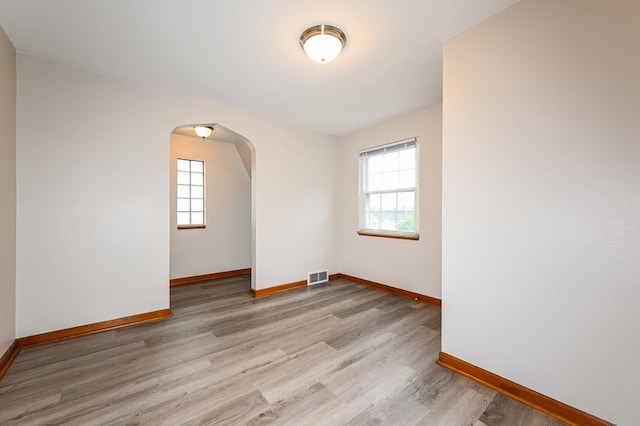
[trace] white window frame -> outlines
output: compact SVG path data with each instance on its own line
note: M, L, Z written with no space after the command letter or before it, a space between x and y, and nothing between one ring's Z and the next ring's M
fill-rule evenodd
M176 165L176 223L178 229L194 229L206 227L206 183L205 164L204 160L181 158L177 158ZM180 161L185 161L189 162L189 179L188 183L182 182L179 177L180 173L186 170L180 170ZM194 174L202 174L202 184L195 184L192 180ZM179 215L186 213L189 215L188 224L178 220ZM193 171L193 163L201 163L202 172L197 171ZM194 200L197 204L201 200L202 206L202 210L194 210ZM188 194L181 193L181 187L188 187ZM201 213L202 221L194 220L194 216ZM188 210L181 209L181 204L188 203ZM194 196L194 189L201 193L203 197Z
M359 158L359 227L358 234L362 235L417 240L419 239L419 180L420 150L417 136L410 138L374 147L360 151ZM413 231L388 230L376 228L367 227L367 200L370 195L375 194L403 193L406 192L413 192L414 196L414 218L415 226ZM373 156L395 151L399 152L411 147L415 147L415 177L414 186L410 187L400 187L399 185L392 189L383 189L369 190L367 181L369 174L367 169L368 165L368 160Z

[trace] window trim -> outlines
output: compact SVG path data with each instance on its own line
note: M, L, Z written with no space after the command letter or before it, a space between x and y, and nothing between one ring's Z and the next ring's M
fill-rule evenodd
M420 165L420 151L418 138L417 136L361 150L359 153L359 166L358 185L359 207L359 221L357 235L397 239L412 240L419 240L419 199ZM399 151L406 147L407 143L415 145L415 185L411 188L398 188L391 190L385 190L375 191L375 193L399 193L406 189L414 191L414 207L415 227L414 231L383 230L367 228L365 227L366 219L366 207L365 202L367 193L364 189L365 183L365 161L366 157L375 153L397 150Z
M206 166L204 160L190 158L176 157L176 181L175 185L176 191L176 195L174 198L176 201L176 207L174 211L176 215L176 226L178 230L199 229L206 229ZM199 224L177 224L177 213L185 213L183 212L178 212L177 205L178 199L181 197L178 197L177 190L179 185L178 181L177 174L180 170L178 170L178 163L180 160L192 162L192 161L196 161L202 163L202 174L203 182L202 186L203 194L203 212L202 210L203 218L203 223ZM190 188L192 185L190 182L189 184ZM192 213L191 209L188 213ZM199 184L194 186L200 186ZM192 200L191 196L189 199Z
M356 234L363 236L367 236L387 238L395 239L412 240L419 240L421 236L417 233L414 233L402 231L378 230L370 230L358 230Z

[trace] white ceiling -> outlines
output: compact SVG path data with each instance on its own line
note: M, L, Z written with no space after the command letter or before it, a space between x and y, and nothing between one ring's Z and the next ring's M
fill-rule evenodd
M345 134L378 121L431 105L441 100L442 75L441 42L454 34L506 8L517 0L215 0L0 0L0 23L18 51L51 59L77 67L144 83L220 103L252 110L266 116L302 127L334 135ZM331 64L317 64L307 58L299 45L298 36L308 27L319 22L339 26L347 34L347 44L342 54Z

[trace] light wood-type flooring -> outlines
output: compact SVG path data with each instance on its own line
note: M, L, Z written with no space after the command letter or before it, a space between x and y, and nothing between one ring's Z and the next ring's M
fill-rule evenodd
M434 363L440 350L440 308L341 280L257 299L249 296L249 277L237 277L171 288L171 305L174 317L165 321L119 329L57 343L24 349L0 383L0 425L262 425L270 424L293 425L558 425L562 424Z

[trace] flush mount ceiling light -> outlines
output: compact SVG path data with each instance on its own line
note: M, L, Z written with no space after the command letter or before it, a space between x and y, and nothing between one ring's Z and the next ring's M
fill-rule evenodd
M213 128L208 126L195 126L194 129L197 135L203 139L208 137L212 134Z
M313 26L305 30L300 36L300 43L303 49L312 60L319 63L328 63L335 59L344 47L346 43L346 35L339 28L329 25L322 24Z

